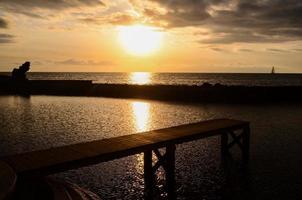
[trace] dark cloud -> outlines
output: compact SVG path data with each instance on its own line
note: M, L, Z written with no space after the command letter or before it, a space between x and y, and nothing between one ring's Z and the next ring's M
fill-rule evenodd
M9 34L4 34L0 33L0 44L7 43L12 43L13 42L14 36Z
M150 6L142 7L138 8L149 20L155 24L169 28L186 27L190 26L208 28L211 32L212 38L200 42L204 43L221 43L228 44L238 42L243 43L282 42L298 40L302 40L302 1L300 0L214 0L172 0L168 1L160 0L149 0ZM136 0L131 0L135 8L138 4Z
M29 17L41 19L44 19L44 17L34 12L32 12L26 9L24 9L17 7L8 7L7 6L6 11L13 13L21 14Z
M75 7L86 6L91 6L104 5L102 1L98 0L24 0L0 0L0 5L7 6L12 7L10 6L16 7L20 7L32 9L35 8L54 9L62 9Z
M211 38L201 40L200 43L215 44L222 44L243 43L274 43L278 42L278 43L286 41L290 41L299 40L300 38L296 36L296 37L283 36L277 35L260 34L252 30L228 30L224 29L226 30L221 30L221 33L219 30L215 30L213 33Z
M208 20L207 25L213 30L214 34L222 33L226 35L223 38L215 37L208 42L224 43L245 42L253 43L256 42L268 42L272 43L298 40L302 40L302 6L301 1L295 0L284 0L248 1L240 0L235 10L224 11L217 11L215 16Z
M0 8L8 12L15 14L21 14L30 17L43 19L49 17L44 11L45 10L51 10L55 12L52 16L56 16L58 11L59 12L67 9L74 8L92 7L99 6L104 6L104 3L100 0L0 0Z
M157 25L161 25L169 28L176 27L194 26L203 24L205 20L209 18L210 14L206 10L208 3L207 1L190 0L186 1L182 0L164 1L156 0L152 1L150 2L154 2L164 9L164 12L160 9L152 8L143 8L143 14L148 17L150 21ZM135 7L135 2L134 5Z
M8 26L8 22L2 18L0 18L0 28L7 28Z

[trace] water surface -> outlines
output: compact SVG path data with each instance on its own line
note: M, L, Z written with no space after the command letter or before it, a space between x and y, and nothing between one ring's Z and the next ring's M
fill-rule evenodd
M177 145L176 158L176 175L179 199L220 199L225 196L234 199L301 199L302 173L300 168L302 161L302 136L301 132L302 108L301 104L249 105L205 104L187 104L152 101L86 97L33 96L26 98L15 96L0 96L0 156L28 151L112 137L161 128L208 119L226 117L251 121L251 158L249 175L242 175L234 171L232 175L220 166L219 138L215 137L185 144ZM97 193L105 199L141 199L143 190L143 155L137 155L55 175L76 183ZM234 153L238 156L240 152L235 149ZM160 178L164 178L160 172Z
M222 73L151 73L145 72L123 73L83 73L85 72L77 73L67 73L61 72L55 73L47 72L43 73L35 72L28 73L28 78L34 80L92 80L96 83L100 83L137 84L147 84L180 85L201 85L206 82L209 83L214 84L218 83L226 85L235 85L258 86L282 86L286 85L291 86L302 86L302 74L266 74Z

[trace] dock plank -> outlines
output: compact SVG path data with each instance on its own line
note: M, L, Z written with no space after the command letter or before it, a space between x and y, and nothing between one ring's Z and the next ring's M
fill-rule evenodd
M70 145L43 150L19 154L5 157L0 159L9 164L15 171L18 175L18 177L27 177L47 175L94 164L123 157L166 146L169 143L177 144L220 134L225 131L238 129L249 125L249 123L245 121L234 120L230 119L216 119L172 127L151 131L101 140Z

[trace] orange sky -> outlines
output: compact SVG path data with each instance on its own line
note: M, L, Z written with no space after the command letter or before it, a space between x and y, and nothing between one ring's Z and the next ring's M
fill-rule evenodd
M276 66L277 72L287 72L300 73L302 69L302 23L299 8L302 12L301 4L295 4L295 1L248 1L244 0L188 1L177 0L165 1L144 1L128 0L108 1L90 0L86 1L76 0L64 0L51 1L29 0L25 1L17 0L1 0L0 5L0 71L10 71L24 61L28 60L32 62L31 71L80 71L117 72L142 71L165 72L269 72L272 66ZM152 52L141 55L132 52L124 46L119 37L121 26L128 27L139 24L149 28L161 34L161 42ZM138 41L138 45L146 45L143 41L152 41L147 36L147 32L134 36L133 45Z

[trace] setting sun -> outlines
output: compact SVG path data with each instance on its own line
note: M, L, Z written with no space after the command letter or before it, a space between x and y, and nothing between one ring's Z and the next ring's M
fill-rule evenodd
M159 49L162 39L162 32L157 31L154 27L150 27L141 25L134 25L132 26L125 26L119 27L119 39L124 49L129 53L135 55L147 55Z

